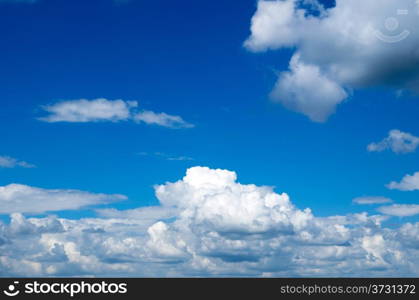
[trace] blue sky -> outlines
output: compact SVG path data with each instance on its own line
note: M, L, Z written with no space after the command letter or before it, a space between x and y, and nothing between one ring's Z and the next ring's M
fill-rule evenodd
M363 196L380 196L390 198L397 204L418 204L418 191L389 190L385 185L417 171L418 152L399 154L389 150L378 152L367 151L368 144L386 139L390 130L396 129L414 135L419 135L417 94L410 86L379 79L377 84L355 84L339 81L348 94L326 121L316 122L301 113L289 109L269 96L281 73L287 70L291 57L305 46L271 47L256 52L243 44L253 34L250 25L257 8L256 0L228 1L149 1L133 0L122 3L106 0L41 0L30 3L0 0L0 96L2 107L0 114L1 155L27 162L37 167L0 168L0 187L15 183L46 189L72 189L94 193L125 195L128 200L52 212L60 218L77 219L97 216L95 208L132 209L160 204L152 186L181 179L189 167L202 166L236 171L240 183L273 186L278 193L286 192L299 209L309 208L319 217L367 212L372 215L378 214L376 205L355 205L351 199ZM93 100L100 98L111 100L138 101L138 111L146 110L180 117L192 127L178 129L128 120L88 122L46 122L39 119L48 115L44 107L67 101L82 99ZM417 216L393 217L383 222L389 226L419 221ZM47 211L28 215L42 217L52 213ZM1 218L8 224L8 214L4 213Z

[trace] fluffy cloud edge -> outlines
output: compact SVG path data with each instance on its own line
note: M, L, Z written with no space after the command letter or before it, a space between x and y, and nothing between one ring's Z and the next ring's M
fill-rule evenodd
M386 185L387 188L393 190L408 191L412 191L419 190L419 172L415 172L414 174L410 175L408 174L403 177L400 182L394 181L393 181Z
M307 116L310 120L321 123L326 122L329 117L335 112L337 105L344 101L348 96L347 92L339 84L322 73L320 69L315 65L306 64L300 60L300 56L297 54L291 58L289 70L281 73L276 83L274 88L270 94L270 98L276 102L280 102L285 107L293 111L301 113Z
M415 151L419 145L419 138L409 133L401 131L397 129L389 130L388 136L379 142L375 143L370 143L367 147L368 152L381 152L386 150L390 150L397 154L403 154L410 153Z

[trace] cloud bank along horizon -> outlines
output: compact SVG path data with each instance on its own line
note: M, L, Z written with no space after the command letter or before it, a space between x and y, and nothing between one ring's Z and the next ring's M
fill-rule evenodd
M366 213L320 217L316 217L309 208L301 210L294 205L286 193L276 193L272 187L238 183L236 172L204 167L191 167L182 179L155 186L155 194L161 205L149 207L140 207L128 210L97 209L98 217L75 220L50 216L38 218L27 218L20 214L31 210L15 204L9 225L0 224L0 245L2 252L0 259L0 276L82 276L86 275L139 276L323 276L418 276L419 223L407 223L395 229L383 227L381 223L389 217L382 215L370 215ZM50 204L51 194L57 193L63 201L61 209L73 209L94 203L125 200L123 195L84 194L82 203L73 202L86 192L59 190L50 191L17 186L0 188L0 201L12 204L22 203L22 197L33 198L47 204L42 208L31 202L27 204L36 208L36 212L56 210ZM393 205L380 208L382 213L402 217L408 207ZM65 205L69 199L74 205L70 207ZM376 203L388 203L381 199L376 199ZM374 200L358 202L369 204ZM20 187L25 193L16 192Z
M417 93L419 76L419 32L417 28L419 13L419 3L415 0L404 0L400 1L388 0L335 0L335 6L325 8L320 1L294 0L260 0L251 21L251 34L243 44L249 51L256 52L274 51L287 48L294 52L289 64L289 69L281 72L275 85L271 92L270 97L288 109L304 114L314 122L324 122L335 112L338 105L347 99L355 90L370 87L387 87L397 90L407 90Z

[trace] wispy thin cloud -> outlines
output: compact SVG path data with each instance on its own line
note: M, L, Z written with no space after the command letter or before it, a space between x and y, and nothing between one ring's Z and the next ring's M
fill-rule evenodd
M25 161L18 160L18 159L8 156L0 156L0 168L13 168L17 167L28 168L35 168L36 166Z
M419 215L419 205L398 204L388 206L384 206L377 208L377 212L378 211L384 214L392 216L405 217L417 215Z
M146 110L139 112L137 111L138 101L125 101L120 99L114 100L109 100L104 98L92 99L94 100L82 99L62 101L50 105L42 106L42 109L49 114L38 118L38 120L49 123L64 122L77 123L100 122L109 122L132 121L139 123L144 123L148 125L155 125L173 129L188 128L194 127L194 125L185 121L182 117L175 115L171 115L163 112L157 113L152 111Z
M145 123L149 125L156 125L175 129L186 128L193 128L194 125L185 121L182 117L174 115L170 115L165 113L156 113L152 111L142 111L142 112L135 114L133 118L137 122L141 122Z
M394 201L393 200L389 198L378 196L361 196L363 197L358 197L353 199L352 202L355 204L363 205L378 204L390 203Z
M170 161L193 161L194 159L194 158L187 156L178 156L161 152L151 152L153 153L145 152L139 152L138 155L143 156L157 157L160 158Z
M92 205L111 203L116 201L127 200L126 196L117 194L96 194L84 191L64 189L46 189L20 184L11 184L0 187L0 214L23 213L43 213L52 211L73 210Z

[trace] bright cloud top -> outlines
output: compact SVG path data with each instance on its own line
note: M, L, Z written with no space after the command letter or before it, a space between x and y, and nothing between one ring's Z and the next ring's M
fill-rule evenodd
M274 231L288 232L300 227L312 218L310 210L299 211L292 205L287 194L277 194L269 187L259 187L252 185L242 185L236 182L236 173L218 169L214 170L204 167L189 168L186 175L182 180L175 183L170 183L156 187L156 195L162 204L166 206L173 206L183 210L182 216L187 217L182 221L199 227L204 226L206 230L213 230L221 234L245 234L262 234Z
M28 168L33 168L36 166L34 165L24 161L19 160L15 158L7 156L0 156L0 168L13 168L17 167Z
M346 99L352 89L371 86L389 86L401 89L409 89L417 91L417 83L419 79L419 54L417 50L419 41L417 6L416 0L336 0L336 6L326 9L315 0L310 1L300 0L276 0L272 1L260 0L251 22L251 34L244 44L250 51L259 52L284 48L294 48L295 52L290 62L289 70L281 73L271 94L272 98L291 110L302 113L314 121L323 122L335 111L337 105Z
M100 98L92 100L82 99L57 102L51 105L43 106L43 109L50 114L38 120L51 123L60 122L75 122L79 123L94 122L102 122L106 121L111 122L125 121L132 120L136 122L142 122L149 124L172 128L191 128L193 125L185 121L179 116L170 115L165 113L157 113L150 111L136 112L135 109L139 106L137 101L112 100L108 100L104 98Z
M369 216L365 213L352 215L320 218L313 215L310 209L300 210L292 204L288 195L275 193L272 188L237 182L237 173L226 170L195 167L187 170L186 176L175 182L169 182L155 187L156 195L161 205L121 211L114 209L99 210L100 218L73 220L53 217L28 219L20 214L12 214L10 225L0 224L0 275L51 276L107 275L112 276L346 276L417 276L419 272L418 266L419 224L406 224L397 229L383 228L381 224L385 216Z
M404 191L412 191L419 190L419 172L417 172L412 175L405 175L400 182L392 181L386 186L390 189L394 189Z
M0 214L23 213L42 213L54 211L79 209L83 207L100 204L103 204L127 199L122 195L95 194L87 192L76 190L43 189L19 184L10 184L5 186L0 187Z
M353 199L352 201L353 203L362 205L379 204L389 203L393 202L393 200L385 197L375 196L366 196L362 197L358 197Z
M414 136L409 133L403 132L399 130L395 129L390 131L388 136L381 141L377 143L372 143L368 145L367 149L371 152L381 152L385 150L389 149L394 152L399 154L402 153L407 153L414 152L419 145L419 137Z

